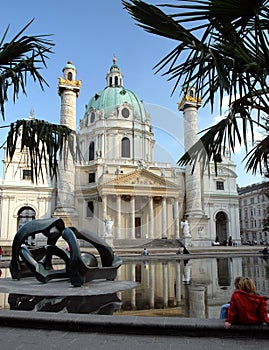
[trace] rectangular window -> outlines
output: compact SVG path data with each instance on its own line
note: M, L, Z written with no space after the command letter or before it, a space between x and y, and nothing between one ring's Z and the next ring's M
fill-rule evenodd
M224 190L224 182L222 181L217 181L216 184L216 189L219 190Z
M22 178L24 180L32 180L32 173L31 169L23 169Z
M95 173L89 173L89 183L94 183L95 181Z
M94 215L94 205L93 201L89 201L87 204L87 217L92 218Z

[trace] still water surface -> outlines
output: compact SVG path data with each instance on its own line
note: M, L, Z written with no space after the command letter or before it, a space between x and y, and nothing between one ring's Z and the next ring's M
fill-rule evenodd
M59 312L117 315L160 316L181 317L215 318L219 318L220 306L228 302L234 289L233 281L236 276L243 275L253 279L260 294L269 296L269 260L258 256L248 256L246 257L228 257L179 260L162 259L143 261L142 260L125 262L118 271L118 280L129 280L139 283L136 288L114 294L109 294L100 296L80 297L46 297L28 296L17 294L0 294L0 307L8 309ZM2 269L2 277L8 277L8 270Z

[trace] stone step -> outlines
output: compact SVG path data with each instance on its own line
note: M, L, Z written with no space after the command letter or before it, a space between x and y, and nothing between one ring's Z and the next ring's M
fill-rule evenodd
M176 240L162 239L116 239L114 241L114 247L126 248L135 247L135 248L139 247L144 248L142 247L153 248L151 247L158 248L175 248L180 247L180 243Z

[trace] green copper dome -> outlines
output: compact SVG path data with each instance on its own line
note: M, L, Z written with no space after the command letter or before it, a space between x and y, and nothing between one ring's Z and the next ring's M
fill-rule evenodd
M134 92L123 87L123 77L121 72L116 62L116 56L113 59L113 64L110 69L106 77L107 82L107 86L104 90L97 93L92 97L87 105L86 110L84 117L85 119L89 114L90 112L98 110L106 119L113 115L118 115L118 111L120 106L131 108L133 111L133 116L137 119L141 120L142 122L146 122L146 112L142 102Z
M76 68L73 64L72 61L68 61L64 68L63 67L63 71L66 69L72 69L76 70Z
M117 110L117 107L125 103L129 104L133 108L133 112L134 116L144 122L146 121L146 114L145 109L142 102L135 93L129 90L122 87L106 87L104 90L97 93L91 98L89 102L85 114L85 118L91 110L96 110L103 111L104 115L104 118L108 118L113 112Z

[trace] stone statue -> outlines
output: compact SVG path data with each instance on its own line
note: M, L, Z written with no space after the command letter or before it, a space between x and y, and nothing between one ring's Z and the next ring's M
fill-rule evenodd
M182 232L184 237L190 237L190 233L189 224L187 219L183 219L181 222L181 226Z
M114 222L110 219L106 219L105 222L105 236L112 236L112 230Z

